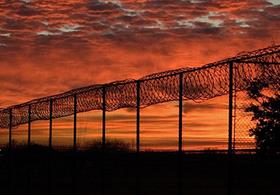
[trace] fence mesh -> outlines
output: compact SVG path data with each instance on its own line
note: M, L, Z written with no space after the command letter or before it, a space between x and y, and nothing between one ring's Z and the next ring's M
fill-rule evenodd
M249 129L253 128L255 124L252 120L252 113L246 112L245 111L246 108L250 106L252 102L245 91L241 91L243 92L237 92L236 95L235 99L234 128L234 140L233 144L234 144L233 148L237 150L251 149L255 149L256 147L254 138L249 136Z

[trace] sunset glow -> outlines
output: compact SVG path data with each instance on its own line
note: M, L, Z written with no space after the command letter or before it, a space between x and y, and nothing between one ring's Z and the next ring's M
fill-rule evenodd
M184 67L196 67L228 57L234 56L238 53L268 46L279 42L280 24L280 3L276 0L237 1L231 0L220 1L194 0L156 0L152 1L142 0L78 0L64 1L14 0L0 2L0 107L2 108L41 97L63 92L75 88L96 84L131 78L135 79L151 73ZM199 149L225 149L227 145L227 97L219 97L206 102L196 103L188 101L184 103L183 132L184 149L194 150ZM167 150L173 150L177 149L178 129L178 102L170 102L141 109L141 149L146 150L154 149ZM135 109L122 109L107 114L108 139L119 139L127 141L131 146L135 147ZM92 140L100 139L101 133L101 111L96 111L78 114L78 143L82 145ZM72 117L54 119L54 145L72 146L72 130L73 126ZM32 141L44 144L48 144L48 121L37 121L32 124ZM27 125L23 125L14 129L14 139L19 142L26 141ZM7 142L7 131L3 129L0 133L0 143Z

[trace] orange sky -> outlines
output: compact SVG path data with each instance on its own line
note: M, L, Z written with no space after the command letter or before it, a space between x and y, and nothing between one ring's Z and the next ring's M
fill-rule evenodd
M239 52L252 50L267 46L273 43L279 43L280 21L280 4L278 0L257 0L247 1L219 0L215 1L197 0L168 0L164 1L102 0L42 1L37 0L5 1L1 0L0 5L0 108L48 95L87 85L129 78L137 78L146 74L176 68L190 66L198 66L224 58L235 55ZM189 125L184 125L185 134L191 137L192 142L188 142L193 148L206 137L208 142L201 144L201 148L214 147L220 147L226 134L226 98L221 98L213 107L210 101L200 108L186 104L186 111L190 107L195 108L186 113ZM172 148L176 146L177 110L175 103L143 109L143 143L148 148L151 143L150 139L157 140L161 148L165 145ZM107 123L116 137L135 136L131 133L120 134L120 130L130 132L134 131L134 112L122 110L111 114L113 119ZM82 122L81 131L86 132L84 137L89 136L91 129L100 129L97 116L89 114L82 114L82 119L87 118L89 122ZM66 129L62 135L72 135ZM72 123L67 126L63 120L63 130L66 126L71 127ZM39 124L34 124L34 128L40 129ZM191 129L193 133L188 134L186 129ZM38 136L42 137L43 133L38 132ZM158 135L166 139L158 139Z

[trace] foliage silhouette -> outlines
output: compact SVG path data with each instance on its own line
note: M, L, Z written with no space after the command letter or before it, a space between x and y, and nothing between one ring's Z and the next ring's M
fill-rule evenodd
M268 152L272 153L280 151L280 95L279 90L280 92L280 86L274 86L274 90L272 93L266 89L270 86L269 85L258 81L253 81L247 92L249 98L254 101L250 106L245 109L246 112L251 112L253 115L251 120L256 122L255 127L249 130L249 134L251 137L254 136L256 141L256 147L259 152L264 153Z
M97 140L92 141L87 143L87 147L86 151L91 152L109 152L113 153L118 152L131 152L132 150L130 144L124 141L116 139L107 139L106 142L104 149L102 146L102 142Z
M99 153L103 152L110 153L128 153L133 151L132 148L129 143L126 142L122 140L114 139L107 139L106 141L105 148L102 147L102 142L98 140L94 140L90 142L88 142L86 147L80 150L83 152L86 153ZM57 148L53 148L51 149L47 146L42 145L31 142L30 146L23 142L21 143L14 140L12 140L12 150L14 154L18 153L23 154L27 153L32 154L36 154L40 153L42 154L46 154L50 151L57 153L72 152L72 150L71 149L63 151L66 149L62 146ZM7 144L0 148L1 149L0 154L8 154L9 152L9 144Z

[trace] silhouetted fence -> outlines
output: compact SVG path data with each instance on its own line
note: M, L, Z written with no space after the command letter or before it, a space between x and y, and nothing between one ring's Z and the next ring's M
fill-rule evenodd
M240 55L197 68L186 68L149 75L138 80L128 80L115 82L102 85L95 85L69 91L65 93L38 99L22 104L13 106L0 110L0 128L8 128L8 146L11 151L13 147L13 138L18 132L16 126L27 124L25 133L28 146L32 144L32 135L37 132L32 130L33 121L48 120L48 140L46 140L49 149L53 149L53 119L67 117L71 122L71 128L72 140L71 149L77 150L78 119L77 114L94 110L101 110L101 149L105 148L108 137L108 112L123 108L136 108L135 125L135 141L136 161L131 162L130 166L124 165L120 169L127 168L128 179L122 189L125 189L132 178L136 179L136 186L132 185L133 193L138 191L145 182L140 181L141 170L147 174L157 168L153 163L166 168L175 182L176 192L181 195L185 185L194 183L193 178L201 179L206 174L197 175L196 170L187 170L191 167L205 168L206 172L217 175L218 173L222 175L216 182L220 184L226 179L228 195L232 194L232 186L234 182L233 175L234 165L231 157L235 151L242 150L246 152L256 148L254 138L248 136L248 131L254 124L251 120L252 115L243 111L249 106L251 101L246 94L246 90L250 87L252 82L266 83L269 87L265 90L272 91L280 84L280 46L273 46ZM188 100L196 102L206 101L221 96L227 96L227 119L228 131L226 152L229 158L216 161L206 158L195 161L204 164L195 166L183 156L184 148L183 129L189 126L183 122L184 114L188 117L188 113L184 113L184 101ZM177 144L178 156L166 155L160 163L161 153L151 157L148 152L140 157L141 145L141 119L142 109L149 106L170 101L178 101L178 125ZM84 177L85 182L95 181L100 188L99 179L102 178L103 185L107 183L105 169L116 165L110 164L114 159L105 160L112 157L95 155L92 163L100 162L100 167L90 167L87 162L78 168L77 159L82 164L82 160L76 157L76 153L71 153L75 155L68 160L61 162L74 162L67 165L72 171L72 184L71 193L75 194L78 183L77 175L80 169L91 170L96 174L95 178L87 179L91 174ZM52 194L55 177L53 172L63 169L65 165L55 169L55 167L60 158L51 153L46 161L42 161L45 168L37 170L43 170L48 179L47 185L48 194ZM13 166L16 161L11 152L8 163L10 182L10 190L15 190L15 172L20 166ZM31 162L37 155L26 157L27 175L26 185L28 195L31 189L30 178L35 177L31 172ZM160 168L157 173L159 177L155 177L156 180L164 177ZM125 161L118 161L118 163L131 160L130 156L124 156ZM215 172L216 164L224 171ZM188 177L182 175L185 168L188 173ZM119 182L119 176L113 176L110 171L110 178L116 177ZM218 191L226 186L216 186ZM226 169L227 179L222 178ZM152 163L146 166L139 164ZM224 152L216 150L217 154ZM246 167L241 172L247 172ZM164 163L170 163L167 167ZM210 182L206 178L205 183ZM178 162L173 161L178 158ZM241 174L240 178L245 177ZM102 194L104 194L104 185Z
M138 80L126 80L100 85L96 85L72 90L65 93L33 100L29 102L13 106L0 110L0 128L9 128L9 147L12 148L12 128L22 124L28 124L28 134L27 139L29 145L31 142L31 122L41 120L49 120L49 146L52 147L53 119L69 116L73 115L73 147L76 151L77 145L77 113L86 112L93 110L102 110L102 143L105 144L106 140L106 112L116 110L122 108L136 108L136 151L140 152L141 130L140 122L141 120L141 108L160 103L172 101L179 101L178 112L178 151L183 152L182 132L183 124L182 120L183 114L183 100L203 101L229 94L228 105L228 152L231 153L233 148L248 148L246 144L241 147L242 143L242 130L244 134L245 128L240 128L241 115L239 113L242 108L237 105L240 102L238 94L247 89L253 81L257 81L270 84L272 86L279 85L280 67L280 46L273 46L243 54L197 68L185 68L163 72L146 76Z

